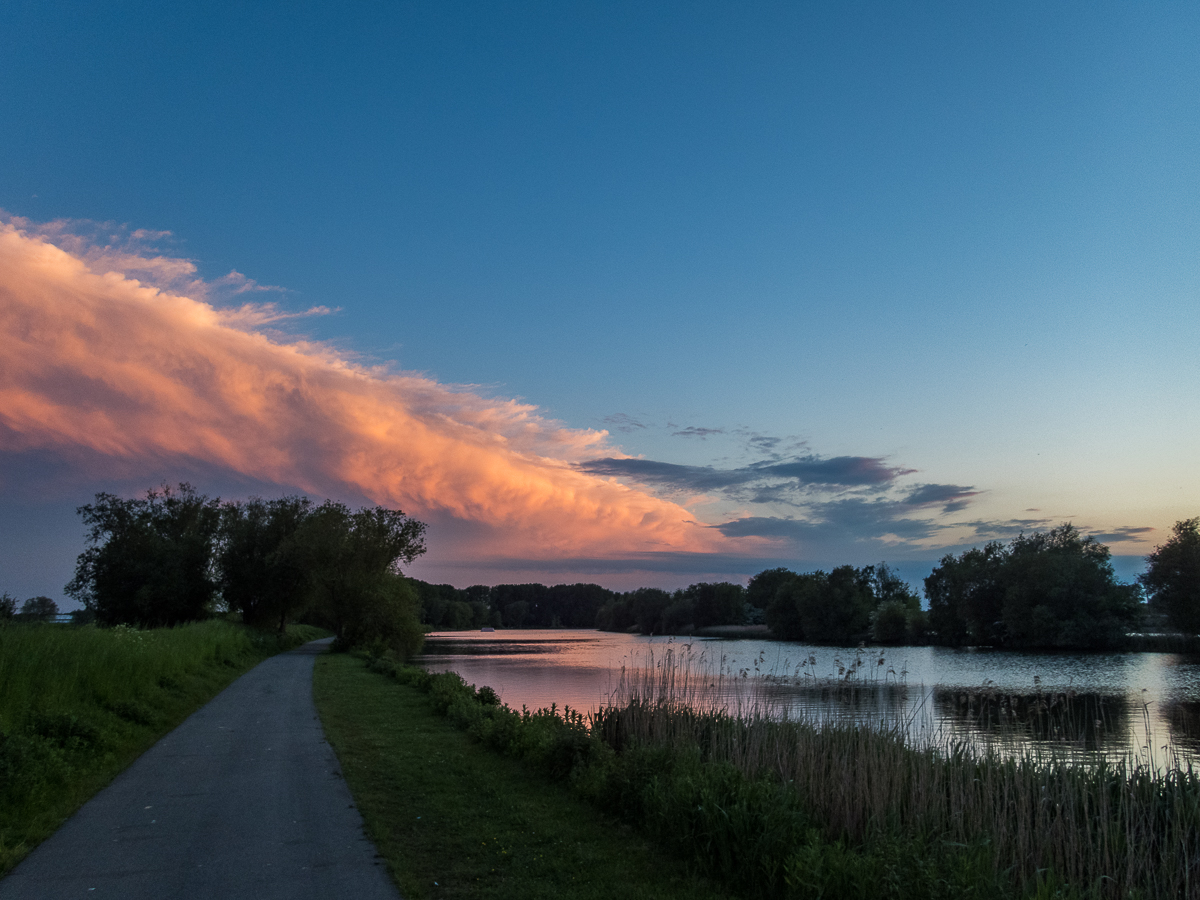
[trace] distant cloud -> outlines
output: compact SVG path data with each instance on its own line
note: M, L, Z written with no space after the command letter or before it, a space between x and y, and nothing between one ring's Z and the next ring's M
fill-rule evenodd
M1054 520L1045 518L1035 519L975 520L960 523L962 527L968 528L976 535L979 540L1006 540L1016 536L1021 533L1047 529L1057 524Z
M687 427L671 432L672 436L704 439L710 436L715 435L724 434L726 429L692 426Z
M618 413L604 417L603 422L614 430L624 433L631 433L637 430L643 430L647 428L647 424L643 423L624 413Z
M842 456L827 458L811 455L782 462L764 461L737 468L723 469L707 466L693 466L630 458L598 458L577 463L576 469L590 474L624 478L670 490L689 492L727 490L771 482L793 488L808 486L835 487L875 487L888 486L898 478L915 470L889 466L880 458Z
M1090 532L1090 536L1103 543L1116 543L1134 541L1139 541L1144 537L1156 530L1152 527L1140 526L1121 526L1107 532Z
M93 223L34 223L0 214L0 457L4 479L66 472L99 480L149 471L218 471L249 481L325 496L355 496L403 509L432 523L437 564L554 571L742 572L786 560L909 556L963 540L1003 539L1052 524L1043 519L953 521L985 492L972 486L912 482L916 471L882 456L822 456L800 439L753 432L743 427L666 426L672 435L734 445L742 456L722 465L688 465L626 456L604 431L563 427L527 403L486 396L478 389L363 363L331 346L274 331L284 322L331 313L325 306L294 312L275 302L245 303L246 296L272 290L235 271L211 282L200 278L196 265L151 245L174 240L169 233ZM611 430L628 434L665 429L624 412L603 420ZM1125 525L1096 535L1102 541L1137 541L1151 529ZM704 523L683 502L707 511Z
M783 440L782 438L778 437L760 434L754 434L748 437L747 442L751 447L761 452L768 453L774 451Z
M580 468L578 462L617 455L602 432L566 428L517 401L485 397L468 387L442 384L422 376L358 364L327 345L265 332L259 327L298 315L269 304L222 308L214 298L260 289L236 272L211 284L200 280L194 263L136 246L166 234L71 222L34 225L23 218L0 219L0 454L84 458L98 479L108 475L110 462L118 466L204 463L239 475L323 495L354 494L422 516L459 522L465 556L605 556L654 551L704 552L736 549L678 504Z
M907 501L884 498L847 497L839 499L807 504L804 518L769 516L746 516L714 527L726 536L733 538L757 537L785 539L825 545L844 545L867 541L879 542L920 541L930 539L951 526L925 518L913 517L920 507Z
M915 506L929 506L942 505L945 513L955 512L966 508L973 497L979 496L982 492L975 490L971 487L965 487L954 485L932 484L925 484L917 487L906 497L906 502Z

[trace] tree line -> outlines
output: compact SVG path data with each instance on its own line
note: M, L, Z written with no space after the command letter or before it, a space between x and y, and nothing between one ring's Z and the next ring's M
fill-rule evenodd
M87 528L87 545L65 592L82 603L100 625L171 626L208 617L218 611L237 613L249 625L282 631L291 620L331 629L342 646L381 643L406 656L420 647L419 598L399 568L425 552L425 525L397 511L378 506L354 510L330 499L319 504L300 496L225 502L199 494L188 484L148 491L144 498L125 499L104 492L78 510Z
M745 587L730 583L699 583L671 592L652 587L619 593L594 584L473 586L465 589L415 582L421 605L422 622L432 629L585 627L650 634L687 634L709 626L766 624L775 638L829 644L878 643L1061 649L1117 648L1154 615L1186 634L1200 634L1200 520L1176 522L1169 540L1147 557L1147 572L1131 585L1117 581L1108 548L1069 524L944 556L923 583L927 603L885 563L862 567L845 566L802 573L778 567L755 574Z
M180 483L128 500L104 492L78 510L87 528L87 546L65 591L86 607L75 619L104 625L171 626L224 611L239 614L248 625L282 630L293 620L329 628L343 646L379 642L406 656L419 649L424 630L566 627L681 635L712 626L764 624L779 639L834 644L865 642L1074 649L1118 647L1153 614L1187 635L1200 634L1200 517L1177 522L1168 540L1147 557L1147 570L1134 585L1117 582L1108 548L1069 524L944 556L924 582L925 606L914 589L884 563L859 568L848 565L802 573L779 567L756 573L745 587L727 582L699 583L671 592L652 587L617 593L596 584L505 584L459 588L404 577L400 569L425 552L425 524L379 505L355 510L331 500L317 503L303 496L221 502ZM7 594L0 598L0 619L51 620L58 609L49 597L30 598L20 610Z

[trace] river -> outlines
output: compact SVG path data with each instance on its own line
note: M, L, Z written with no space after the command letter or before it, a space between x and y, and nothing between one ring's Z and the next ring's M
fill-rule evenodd
M1200 657L1166 653L1033 653L933 647L841 648L757 639L667 638L583 630L552 629L433 633L417 661L432 671L455 671L471 684L491 686L513 709L569 706L584 713L625 696L636 683L645 694L650 681L674 674L676 694L686 693L694 702L768 714L903 729L912 742L996 747L1004 753L1029 748L1081 759L1127 759L1156 768L1200 761Z

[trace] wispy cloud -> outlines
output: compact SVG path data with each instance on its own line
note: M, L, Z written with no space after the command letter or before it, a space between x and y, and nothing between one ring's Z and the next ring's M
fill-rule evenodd
M648 428L647 424L636 419L624 413L617 413L603 418L604 423L614 430L623 433L632 433L638 430L644 430Z
M203 461L243 475L324 495L350 491L410 512L475 524L470 551L496 556L608 555L661 550L707 552L725 543L679 504L577 467L578 462L616 454L605 432L567 428L540 415L537 408L413 374L360 365L324 344L266 333L260 327L295 315L270 304L222 308L210 299L222 289L244 294L250 280L229 276L216 286L201 281L192 262L161 255L141 255L133 244L164 237L163 233L105 231L97 241L66 222L40 226L11 218L0 225L0 453L87 451L92 460Z
M913 489L905 499L906 503L913 506L942 506L945 513L956 512L966 508L974 497L980 496L982 492L970 487L945 484L923 484Z
M1152 527L1136 526L1120 526L1109 531L1089 532L1090 536L1103 543L1118 543L1134 541L1140 541L1156 530Z
M674 491L689 492L725 490L753 485L782 484L795 488L810 486L831 487L877 487L889 485L902 475L911 474L914 470L891 466L879 458L845 456L828 458L811 455L783 461L763 461L740 467L723 469L710 466L682 465L643 459L623 458L596 458L576 464L578 469L590 474L617 477Z
M721 428L717 428L694 426L688 426L671 432L672 436L690 438L697 438L702 440L714 435L718 435L725 434L725 429Z

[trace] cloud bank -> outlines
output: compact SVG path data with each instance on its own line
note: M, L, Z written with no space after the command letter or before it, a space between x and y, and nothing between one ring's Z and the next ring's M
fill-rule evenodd
M191 262L141 250L138 243L165 237L138 231L119 240L82 235L68 223L39 226L10 217L0 222L0 453L84 454L98 461L202 461L251 478L323 495L357 494L415 515L473 523L470 552L496 557L601 557L658 551L706 553L728 544L681 505L576 466L599 455L615 458L605 432L565 428L539 415L534 407L412 374L359 364L327 346L271 332L264 327L290 316L271 304L222 306L217 299L264 289L236 273L206 284Z

